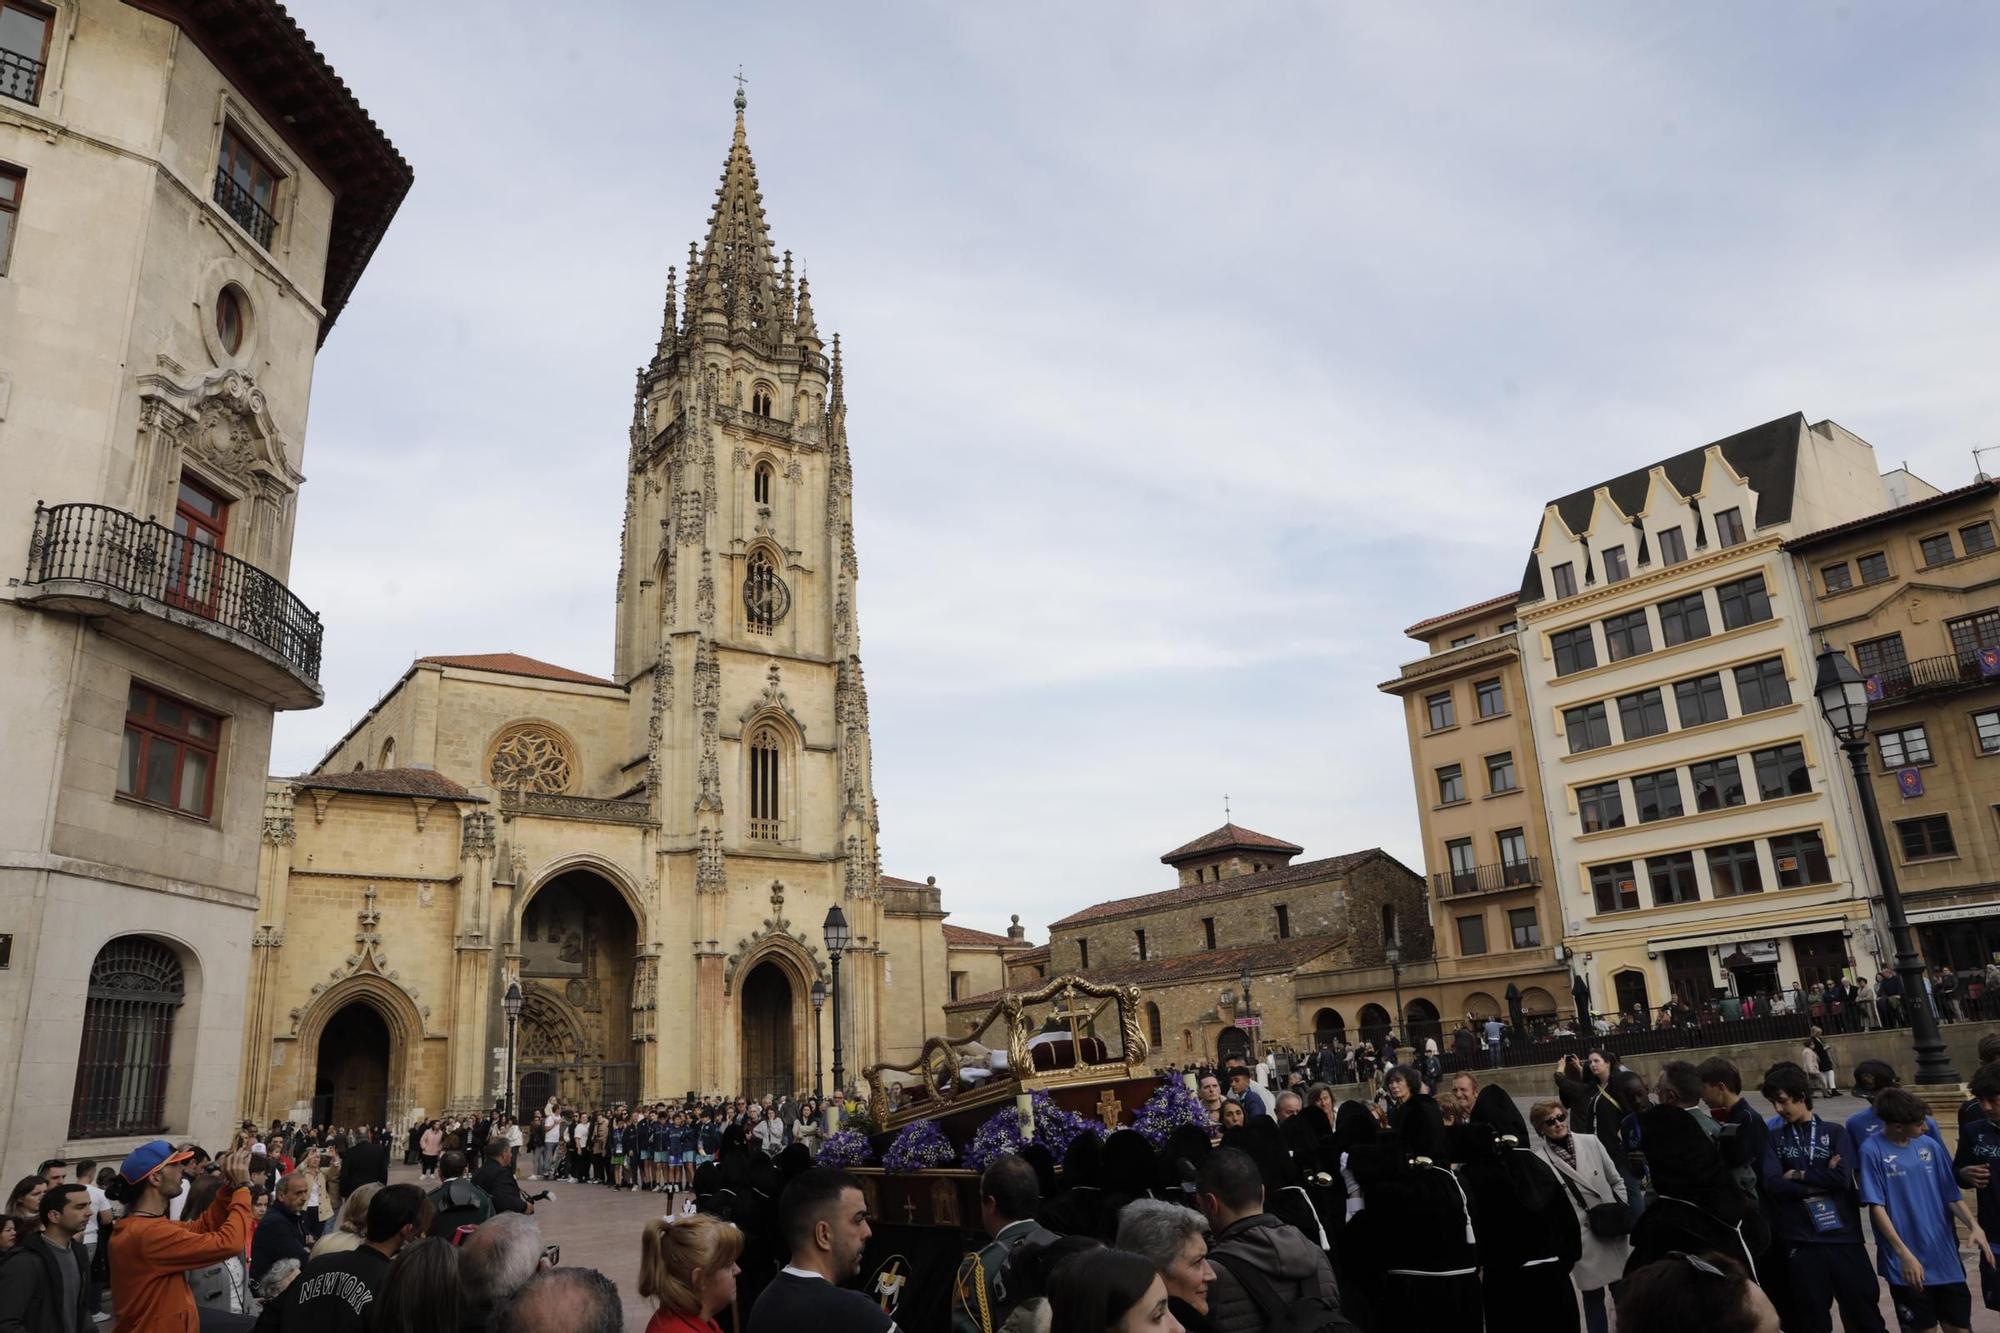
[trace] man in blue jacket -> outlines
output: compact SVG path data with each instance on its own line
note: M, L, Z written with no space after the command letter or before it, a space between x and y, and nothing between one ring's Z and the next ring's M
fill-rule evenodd
M1791 1277L1797 1327L1808 1333L1831 1333L1831 1307L1837 1302L1848 1333L1885 1333L1876 1274L1870 1263L1861 1228L1855 1178L1856 1156L1844 1125L1823 1121L1813 1111L1810 1081L1799 1065L1783 1064L1768 1071L1760 1091L1778 1112L1779 1125L1766 1136L1760 1166L1760 1185L1769 1202L1776 1252L1783 1256Z
M312 1182L302 1173L295 1172L280 1181L268 1210L253 1232L249 1274L252 1282L259 1281L279 1259L292 1258L304 1265L319 1231L315 1220L310 1223L305 1212Z
M1979 1119L1961 1120L1959 1146L1953 1163L1960 1185L1975 1196L1979 1225L1989 1238L2000 1234L2000 1061L1989 1061L1976 1070L1969 1083L1973 1103L1980 1111ZM1981 1264L1982 1303L1990 1310L2000 1310L2000 1275L1991 1265Z

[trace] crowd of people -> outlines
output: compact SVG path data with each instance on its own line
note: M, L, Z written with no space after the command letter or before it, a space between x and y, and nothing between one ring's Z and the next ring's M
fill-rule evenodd
M1269 1086L1244 1064L1195 1073L1195 1113L1157 1143L1131 1129L1076 1136L1060 1162L1039 1141L993 1159L980 1176L978 1224L991 1241L959 1262L950 1282L953 1333L1299 1333L1391 1330L1415 1316L1454 1327L1636 1333L1830 1330L1835 1308L1851 1333L1883 1333L1882 1281L1903 1329L1969 1330L1974 1300L2000 1311L2000 1279L1987 1234L2000 1223L2000 1034L1984 1038L1952 1155L1920 1102L1881 1061L1861 1061L1849 1078L1869 1107L1841 1122L1813 1109L1829 1089L1810 1045L1757 1077L1773 1115L1751 1108L1742 1071L1725 1058L1668 1062L1648 1081L1600 1046L1557 1065L1548 1096L1528 1108L1469 1068L1441 1077L1420 1062L1388 1066L1377 1098L1342 1099L1308 1056ZM50 1161L9 1194L0 1257L0 1333L78 1333L99 1319L103 1283L122 1329L280 1333L613 1333L625 1319L615 1283L544 1243L527 1183L572 1180L668 1194L640 1236L640 1293L658 1307L648 1332L896 1333L891 1285L853 1289L874 1224L862 1184L842 1168L815 1163L822 1123L810 1098L583 1109L550 1104L518 1124L501 1114L420 1122L403 1141L421 1182L389 1184L387 1134L287 1125L244 1129L220 1156L160 1139L109 1165Z

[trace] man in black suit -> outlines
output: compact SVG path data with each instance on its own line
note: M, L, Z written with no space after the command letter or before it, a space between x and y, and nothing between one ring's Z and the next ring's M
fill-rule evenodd
M388 1181L388 1150L386 1146L372 1141L365 1136L358 1136L343 1154L340 1184L342 1197L349 1196L362 1185L373 1183L386 1185Z
M474 1176L473 1183L488 1196L495 1214L510 1212L530 1214L534 1213L534 1203L523 1195L515 1173L513 1148L507 1140L496 1136L485 1145L485 1163Z

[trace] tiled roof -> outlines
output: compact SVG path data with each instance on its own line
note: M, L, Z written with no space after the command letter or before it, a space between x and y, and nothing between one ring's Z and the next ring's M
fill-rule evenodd
M617 682L566 668L514 653L443 656L428 656L418 659L419 663L479 670L565 682L617 687Z
M1008 960L1010 964L1032 964L1051 961L1051 945L1043 944L1015 954Z
M1128 962L1119 966L1085 971L1089 980L1111 984L1135 984L1143 988L1176 984L1211 976L1234 979L1247 962L1254 978L1293 970L1341 945L1345 935L1310 936L1213 951L1202 951L1171 957ZM991 1004L1008 994L1030 990L1044 984L1043 978L949 1002L946 1008L960 1008Z
M956 925L946 922L942 926L945 943L949 946L976 947L987 947L1004 946L1010 943L1006 936Z
M1580 533L1588 526L1599 486L1606 489L1614 506L1624 515L1636 514L1645 503L1653 467L1662 468L1668 484L1683 498L1693 495L1703 482L1708 448L1719 448L1725 460L1758 496L1753 527L1763 528L1789 520L1794 496L1799 438L1807 426L1803 414L1796 412L1714 442L1683 452L1550 501L1571 533ZM1541 602L1544 596L1539 565L1531 551L1519 595L1523 603Z
M885 887L892 888L921 890L933 887L929 884L884 874L880 876L880 884Z
M1231 822L1161 856L1161 862L1171 865L1183 860L1225 849L1240 848L1286 852L1295 855L1302 853L1303 848L1280 839L1238 826Z
M1430 628L1479 613L1497 609L1516 603L1519 599L1519 593L1517 589L1447 613L1429 617L1406 628L1403 633L1409 637L1418 637Z
M1878 524L1891 523L1970 496L2000 490L2000 480L1983 479L1955 489L1796 537L1785 544L1786 550L1800 550L1842 535Z
M1165 891L1098 903L1053 923L1051 929L1163 908L1179 907L1264 889L1337 878L1375 857L1388 857L1380 848L1370 849L1218 881L1181 885Z
M299 788L391 795L403 795L483 802L483 798L475 797L463 786L432 769L402 767L389 769L308 775L287 779Z

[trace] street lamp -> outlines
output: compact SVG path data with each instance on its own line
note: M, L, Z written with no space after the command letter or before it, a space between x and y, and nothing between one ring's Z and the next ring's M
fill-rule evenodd
M1915 948L1873 790L1867 758L1869 698L1865 680L1842 651L1824 646L1817 658L1815 693L1823 715L1849 757L1895 949L1895 969L1901 981L1905 1011L1909 1014L1917 1065L1916 1082L1921 1085L1957 1085L1960 1076L1952 1065L1928 999L1923 964Z
M518 981L511 981L503 999L503 1007L508 1025L507 1068L507 1084L503 1099L505 1113L511 1118L514 1114L514 1076L517 1023L523 1007L523 993Z
M1392 986L1395 1008L1395 1013L1389 1034L1393 1037L1399 1036L1398 1029L1403 1023L1403 1008L1400 996L1400 949L1393 940L1384 946L1384 958L1392 971ZM1397 1057L1396 1049L1392 1046L1390 1053L1392 1061Z
M823 924L824 941L830 955L832 971L833 1041L832 1074L835 1097L844 1104L845 1094L841 1019L840 970L841 955L848 948L850 941L849 925L839 905L835 903L829 909Z
M815 1098L821 1100L824 1096L822 1078L820 1021L823 1008L827 998L827 988L825 982L815 979L810 989L810 999L814 1014Z
M1240 967L1238 978L1242 996L1242 1014L1251 1020L1251 1025L1248 1029L1251 1063L1255 1065L1258 1059L1258 1029L1256 1025L1251 993L1252 977L1249 965L1246 960Z

